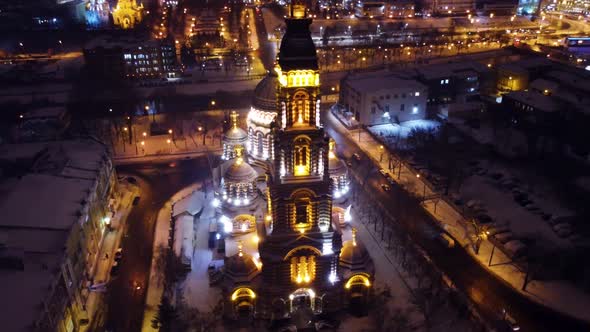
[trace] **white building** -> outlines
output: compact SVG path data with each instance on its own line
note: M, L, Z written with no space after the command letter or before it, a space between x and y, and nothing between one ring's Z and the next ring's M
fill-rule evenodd
M356 76L349 76L342 81L340 92L340 104L344 106L360 124L367 126L396 122L402 122L411 120L424 119L426 114L426 105L428 97L427 87L416 80L400 78L387 73L373 73L369 75L363 74Z

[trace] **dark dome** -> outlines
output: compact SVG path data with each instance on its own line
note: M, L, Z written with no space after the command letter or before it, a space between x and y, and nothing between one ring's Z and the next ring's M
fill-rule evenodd
M278 63L283 71L302 69L317 70L318 68L316 48L313 42L309 28L312 22L312 19L286 19L287 28L285 34L282 39L278 59Z
M241 282L250 281L257 275L259 271L251 256L245 253L243 253L241 257L240 254L236 254L230 257L225 257L225 274L235 282Z
M254 91L254 95L252 104L255 109L263 111L276 112L277 87L279 83L278 78L275 72L273 70L267 75L259 82Z
M356 246L351 239L344 242L340 255L339 260L339 265L354 271L365 271L369 270L371 265L372 265L370 257L367 252L364 246L360 241L356 241Z
M338 176L346 173L347 171L346 167L343 161L341 160L336 156L332 157L334 158L327 158L330 160L328 161L329 167L329 175L332 176Z
M250 183L255 181L258 176L258 174L250 165L240 158L236 158L233 163L225 172L223 176L224 181L234 183Z

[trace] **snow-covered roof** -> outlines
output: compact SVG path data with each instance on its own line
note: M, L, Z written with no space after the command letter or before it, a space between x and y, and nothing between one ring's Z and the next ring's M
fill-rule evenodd
M66 108L62 106L56 107L46 107L34 109L24 114L24 119L41 118L58 118L63 117L66 112L67 112Z
M383 90L388 90L394 88L401 88L424 91L427 87L415 80L405 79L389 75L387 76L379 76L348 79L348 85L358 92L377 92Z
M46 228L44 229L64 230L69 229L78 218L76 214L83 206L80 201L88 196L88 191L93 185L94 181L83 179L60 177L47 174L27 174L15 183L11 183L8 188L3 188L0 198L0 227Z
M505 95L511 98L522 103L533 107L536 111L550 112L554 112L560 110L559 105L551 96L547 96L536 92L526 91L515 91Z

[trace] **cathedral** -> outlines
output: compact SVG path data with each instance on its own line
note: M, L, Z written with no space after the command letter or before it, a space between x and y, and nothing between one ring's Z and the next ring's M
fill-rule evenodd
M344 206L348 204L349 175L345 165L336 155L334 142L325 133L320 115L320 79L316 51L309 29L312 21L307 16L305 6L293 4L286 22L287 28L281 43L274 73L270 73L258 85L246 120L247 130L241 129L237 113L232 111L230 125L223 138L223 164L218 168L216 196L217 216L225 254L222 281L218 284L224 297L226 317L237 319L246 317L262 319L291 319L301 327L313 321L316 315L349 309L362 308L368 301L374 276L373 264L363 245L356 237L356 231L346 223L348 213Z
M138 5L136 0L118 0L117 4L112 13L114 25L115 25L123 29L129 29L133 28L140 23L143 17L143 12L144 8L142 3Z

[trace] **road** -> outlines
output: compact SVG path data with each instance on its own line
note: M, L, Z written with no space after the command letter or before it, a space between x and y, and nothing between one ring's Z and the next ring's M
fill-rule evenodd
M130 174L137 178L141 189L141 197L138 205L133 208L129 215L121 245L123 249L123 256L118 276L110 283L107 295L107 321L104 328L113 332L133 332L141 330L146 294L145 289L148 279L152 255L155 220L158 212L164 204L172 195L188 185L208 176L208 166L206 157L192 160L186 160L170 163L147 163L121 166L116 169L120 174Z
M414 241L428 253L435 264L449 276L456 286L474 301L479 311L488 321L492 322L496 320L501 309L506 308L515 318L521 326L521 331L588 331L589 326L543 307L522 296L493 276L474 260L464 248L457 246L451 249L447 249L433 239L432 235L440 232L435 223L425 212L418 220L412 220L412 224L403 225ZM354 164L353 171L368 170L362 173L363 178L367 173L367 190L371 190L381 202L391 210L392 215L396 215L392 207L395 200L396 191L400 189L395 185L389 193L384 192L380 187L381 183L387 183L365 154L358 147L342 126L330 121L325 121L326 131L337 143L338 153L348 160L353 153L359 153L362 157L360 164ZM329 120L335 118L327 116Z

